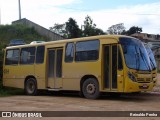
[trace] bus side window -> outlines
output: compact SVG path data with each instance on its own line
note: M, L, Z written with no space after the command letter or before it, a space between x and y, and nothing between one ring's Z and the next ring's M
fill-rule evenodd
M21 51L21 57L20 64L33 64L34 63L35 55L35 47L29 47L27 48L22 48Z
M65 56L65 62L73 62L74 54L74 43L72 41L71 43L67 43L66 47Z
M121 52L119 46L118 49L118 69L121 70L123 69L123 65Z
M89 41L84 41L78 42L77 41L76 46L75 61L93 61L98 60L99 56L99 44L100 46L99 40L91 40Z
M43 46L39 46L37 47L36 56L36 63L39 64L43 63L44 61L44 55L45 47Z

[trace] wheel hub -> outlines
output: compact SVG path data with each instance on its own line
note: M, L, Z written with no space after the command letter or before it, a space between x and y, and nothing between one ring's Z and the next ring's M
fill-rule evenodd
M34 91L34 83L32 83L31 80L28 84L28 92L31 93Z
M94 94L96 89L95 85L91 83L87 85L87 93L92 94Z

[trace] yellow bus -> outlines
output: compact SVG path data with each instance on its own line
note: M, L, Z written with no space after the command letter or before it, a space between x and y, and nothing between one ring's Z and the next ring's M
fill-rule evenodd
M4 58L3 71L3 86L21 88L25 90L26 94L31 95L36 95L37 91L41 89L52 91L59 91L63 90L80 91L86 98L91 99L95 99L99 97L101 92L126 93L138 92L145 91L151 91L154 85L153 79L153 75L151 70L150 61L146 50L142 42L135 38L126 36L116 35L105 35L101 36L96 36L64 40L48 42L41 43L7 47L5 50Z

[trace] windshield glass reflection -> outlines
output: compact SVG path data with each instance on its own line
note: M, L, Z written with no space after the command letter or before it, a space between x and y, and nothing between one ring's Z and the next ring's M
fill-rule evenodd
M150 71L151 69L150 62L147 51L146 50L143 44L140 40L132 38L123 38L123 37L119 39L120 43L122 46L123 51L125 59L126 64L129 68L138 70L142 70L146 71L148 70Z
M155 70L157 66L156 67L156 62L154 56L154 55L150 47L146 44L144 44L146 49L149 56L152 69L153 70Z

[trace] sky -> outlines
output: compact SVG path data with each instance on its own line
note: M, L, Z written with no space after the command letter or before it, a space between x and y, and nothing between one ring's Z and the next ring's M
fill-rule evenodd
M61 24L67 22L70 17L71 17L76 20L78 25L81 27L84 21L86 16L89 15L97 26L97 28L99 28L106 32L109 27L116 24L123 23L127 31L130 27L135 26L142 27L143 31L143 33L154 34L160 34L160 0L20 0L21 2L21 14L22 18L26 18L48 29L53 26L54 26L55 23ZM0 0L0 23L3 24L11 24L13 20L14 21L19 19L18 4L18 0Z

